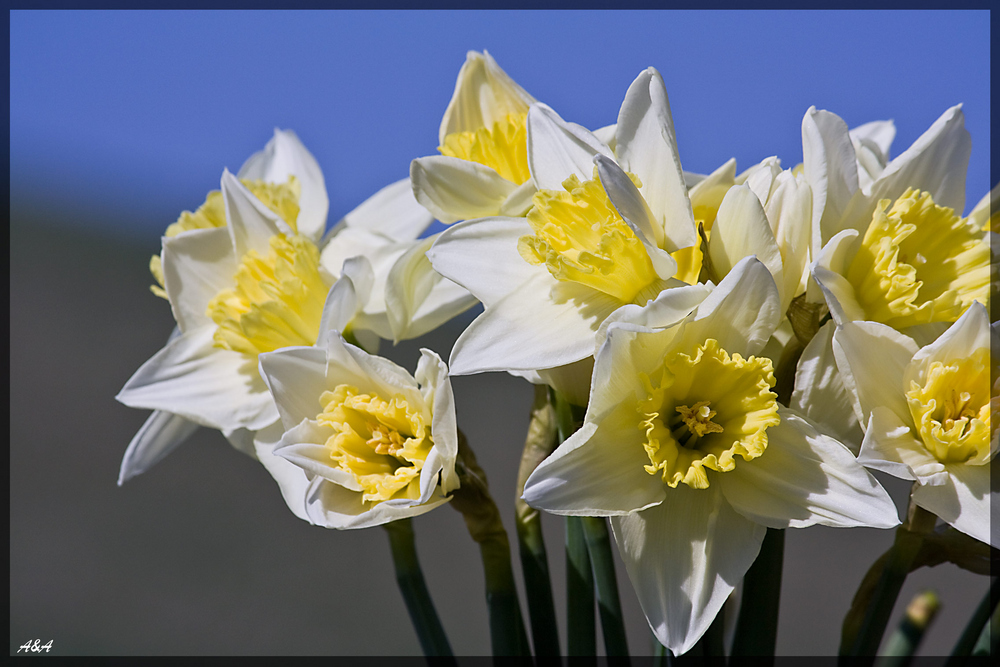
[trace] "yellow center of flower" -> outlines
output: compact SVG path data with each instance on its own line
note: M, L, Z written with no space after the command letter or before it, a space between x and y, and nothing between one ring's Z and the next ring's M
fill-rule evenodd
M988 453L990 436L989 349L979 349L971 356L946 363L932 362L928 368L923 386L913 380L906 395L912 417L926 448L942 463L963 463L974 457L984 462Z
M235 287L221 291L208 303L207 314L218 326L213 336L217 347L252 355L294 345L309 346L317 341L324 304L330 287L323 279L319 270L320 253L316 245L301 235L286 236L281 234L271 237L268 254L264 257L252 249L243 257L234 277Z
M322 394L320 401L324 411L317 416L318 423L332 428L336 432L324 443L332 459L340 469L350 473L363 490L363 501L368 502L380 502L392 499L415 499L420 497L420 473L434 443L420 411L412 408L401 394L387 401L378 396L360 393L357 388L343 384Z
M595 179L582 182L574 175L563 182L564 190L541 190L533 196L533 208L527 213L527 220L536 234L520 237L518 245L519 254L528 262L535 265L544 263L552 276L559 280L576 282L608 294L625 303L635 302L643 305L659 291L653 284L659 280L645 247L611 203L594 171ZM638 178L629 173L630 178L639 186Z
M503 178L519 185L530 179L527 157L526 130L526 114L508 114L505 118L495 123L492 128L483 127L475 131L459 132L446 135L443 144L437 148L442 155L453 157L478 163L494 169Z
M775 394L769 390L776 384L770 359L759 357L744 359L738 354L729 355L714 339L707 339L690 353L675 352L667 356L656 383L647 375L641 375L648 395L637 407L642 417L638 427L647 435L644 447L651 463L644 468L651 475L660 475L665 483L674 489L680 482L697 489L707 488L710 483L705 469L723 472L735 469L737 455L748 461L763 454L767 446L767 428L780 422Z
M923 323L955 321L976 300L986 303L990 280L989 247L981 232L973 229L951 209L935 205L929 193L908 189L887 212L888 200L881 201L846 274L868 319L899 329Z
M259 180L241 180L242 184L250 190L258 199L279 216L295 231L297 230L297 217L300 209L298 203L301 193L301 186L295 175L290 175L288 181L282 184L269 183ZM215 190L209 192L204 203L194 212L184 211L176 222L167 227L164 236L172 237L182 232L200 229L208 229L226 226L225 207L221 191ZM153 255L150 261L150 270L158 284L150 287L151 291L156 295L166 299L165 285L160 255Z

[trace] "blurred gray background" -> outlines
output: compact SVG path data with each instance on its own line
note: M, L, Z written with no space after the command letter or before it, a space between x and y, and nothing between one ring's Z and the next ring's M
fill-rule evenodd
M16 212L11 225L10 653L29 639L54 640L53 653L110 655L235 654L419 655L419 646L395 584L386 534L381 528L340 532L309 526L289 513L264 467L231 448L219 433L204 429L152 470L118 488L115 483L121 455L147 414L118 405L112 398L135 369L162 346L174 324L167 303L149 293L148 256L158 248L156 237L141 244L86 231L89 224L64 225L64 217L42 210ZM841 621L864 571L892 542L892 530L813 528L787 531L778 649L782 655L830 655L836 652ZM457 655L488 654L489 642L480 558L458 513L445 506L414 520L420 557L433 598ZM486 472L514 542L512 497L532 393L528 383L501 373L453 378L459 421ZM941 596L942 610L925 639L923 654L947 654L988 585L987 579L946 565L913 573L903 589L892 623L913 594L930 586ZM422 339L384 348L381 353L412 370L423 345L445 356L471 314ZM560 517L543 517L565 651L563 523ZM619 583L633 655L650 654L652 638L621 565ZM899 505L905 500L906 484L888 484Z

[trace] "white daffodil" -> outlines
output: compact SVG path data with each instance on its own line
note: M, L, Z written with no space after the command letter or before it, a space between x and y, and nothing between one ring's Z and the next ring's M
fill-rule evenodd
M678 266L670 253L695 243L697 237L685 183L676 154L665 91L656 70L647 70L630 86L615 126L615 152L582 127L566 122L545 105L533 104L528 114L528 156L532 178L539 188L526 218L494 217L464 222L447 229L427 253L436 271L469 290L486 308L457 341L450 362L453 375L499 370L523 373L568 366L587 359L594 354L594 336L604 319L623 304L644 304L667 288L685 284L673 278ZM637 187L614 161L624 162L649 191L650 206L643 204L645 217L632 221L628 210L623 216L608 199L609 178L620 188Z
M329 202L323 175L315 159L292 131L275 129L274 136L263 149L250 157L237 173L237 177L262 203L279 216L294 230L312 239L319 239L325 228ZM221 191L215 190L207 194L206 201L194 212L184 211L176 222L167 227L164 237L172 237L191 230L217 228L226 226L225 207ZM150 268L158 284L151 287L152 292L166 299L162 267L162 257L158 255L151 259Z
M454 93L443 117L439 132L439 156L418 158L412 162L410 174L415 196L437 218L445 223L496 215L522 215L530 206L534 189L528 166L526 148L526 113L535 99L509 77L489 54L470 51L459 73Z
M989 247L980 224L961 217L965 199L965 178L971 146L960 105L947 110L908 150L890 162L866 187L859 175L854 145L843 121L833 113L810 109L803 120L804 172L814 191L813 224L814 261L810 269L837 323L855 320L877 321L918 336L913 327L922 326L931 339L968 309L973 301L985 302L989 281Z
M534 507L565 515L610 516L615 538L640 603L658 640L677 654L685 653L703 634L756 557L767 527L782 528L814 525L891 527L899 523L894 505L885 492L842 444L818 431L813 423L776 403L771 359L756 357L780 318L778 292L768 269L755 258L746 258L686 317L687 304L671 304L672 299L684 300L690 290L709 290L702 285L670 290L644 309L629 305L632 315L610 324L597 356L589 405L583 426L536 469L525 485L524 499Z
M315 159L292 131L275 129L274 136L263 149L250 157L239 170L237 177L262 203L294 229L311 239L318 240L324 231L329 204L323 175ZM197 424L178 415L156 410L150 416L128 446L120 468L119 484L151 467L189 437L197 428ZM205 202L194 212L184 211L176 222L167 227L164 236L168 238L191 231L226 227L226 211L221 191L210 191ZM161 254L150 259L150 269L157 283L150 288L153 293L166 299ZM170 340L180 335L180 329L175 327Z
M934 342L924 347L889 326L874 322L845 322L834 333L834 347L837 363L852 397L855 411L866 432L858 461L864 465L915 482L911 501L963 532L994 547L1000 545L1000 537L990 526L990 512L998 497L990 489L990 470L998 445L995 418L998 407L990 392L1000 367L990 355L991 345L1000 345L1000 337L990 325L985 306L977 303Z
M123 480L145 469L176 446L192 428L164 414L222 431L236 447L253 456L252 433L278 420L278 414L256 367L257 354L292 345L314 344L321 332L333 328L347 332L369 345L378 343L377 335L357 325L357 316L367 299L374 279L369 262L359 257L345 265L344 272L351 280L336 280L321 268L317 238L299 234L227 171L223 174L221 194L228 225L188 231L163 240L163 267L166 290L178 328L177 334L133 375L116 398L125 405L162 411L151 416L159 430L151 434L146 427L128 449L122 468Z
M447 501L449 493L459 487L455 467L458 445L454 400L446 366L434 352L424 349L414 377L391 362L345 342L337 331L330 331L320 346L285 348L259 356L260 371L271 391L281 417L277 442L265 463L276 477L293 512L312 523L331 528L364 528L423 513Z

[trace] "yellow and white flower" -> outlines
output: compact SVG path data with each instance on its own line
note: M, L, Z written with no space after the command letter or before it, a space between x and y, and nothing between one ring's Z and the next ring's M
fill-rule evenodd
M316 160L292 131L275 129L274 136L263 149L250 157L242 166L237 177L262 203L287 224L309 238L318 241L323 234L329 205L324 179ZM129 444L120 469L119 484L147 470L187 439L197 429L198 424L172 413L155 410ZM164 233L165 238L200 230L226 227L226 210L221 191L216 190L209 193L204 204L194 212L186 211ZM161 254L151 257L150 268L157 283L151 287L153 293L167 299ZM235 433L226 433L236 446L245 450L249 447L248 439ZM175 326L170 342L180 335L180 329Z
M811 109L803 120L804 172L814 191L813 226L815 260L810 269L837 323L855 320L877 321L917 336L919 325L930 339L965 312L975 300L985 303L990 277L990 251L982 226L961 216L965 200L965 178L971 146L960 105L947 110L908 150L890 162L867 186L859 176L854 148L844 122L833 113Z
M260 373L266 380L281 416L280 435L272 455L283 462L282 475L275 475L290 506L297 515L317 525L339 529L368 527L423 513L447 501L449 493L459 487L455 467L458 445L453 395L445 363L433 352L424 348L414 377L392 362L346 343L337 331L330 331L320 346L286 348L259 355Z
M833 335L836 360L865 433L858 461L867 467L915 481L911 500L962 532L993 546L1000 546L1000 538L990 525L990 513L998 498L990 489L990 469L998 448L996 415L999 405L990 397L1000 366L990 355L991 345L1000 345L1000 335L990 326L985 306L976 303L934 342L923 347L891 327L875 322L844 322Z
M458 75L455 90L443 117L439 132L439 156L420 157L412 162L410 175L415 196L437 218L445 223L496 215L522 215L529 208L534 187L528 167L526 117L529 106L536 101L503 71L489 53L470 51Z
M808 420L776 403L772 360L758 355L780 319L778 291L767 268L752 256L741 261L692 311L684 301L692 290L709 290L701 285L666 291L657 301L607 326L597 355L590 398L583 426L536 469L525 485L524 499L532 506L562 515L610 516L615 538L634 588L656 638L676 654L685 653L701 637L758 554L766 527L782 528L814 525L891 527L898 524L896 509L886 493L842 444L818 431Z
M656 70L646 70L629 88L615 127L615 152L581 126L566 122L544 104L533 104L528 113L528 156L532 178L539 188L527 217L493 217L463 222L445 230L427 254L436 270L473 293L487 308L457 340L450 362L453 375L498 370L526 372L563 367L593 356L594 336L604 319L623 304L644 304L666 288L684 285L673 278L678 266L669 253L696 242L696 235L687 190L676 154L665 91ZM636 185L615 166L613 158L627 163L635 176L650 183L651 223L632 225L607 198L608 174ZM602 159L618 170L614 173L602 167Z
M350 278L335 281L321 266L318 239L298 233L227 171L222 176L221 195L228 225L187 231L163 240L163 266L166 290L179 331L165 347L137 370L116 398L130 407L153 409L156 433L144 428L130 446L123 461L122 480L144 470L178 444L178 437L192 430L177 418L221 430L236 447L253 456L252 433L278 420L278 414L256 367L257 354L292 345L313 345L322 331L333 328L354 334L359 340L377 344L378 336L357 325L356 318L366 301L374 279L369 262L359 257L346 264L343 273Z

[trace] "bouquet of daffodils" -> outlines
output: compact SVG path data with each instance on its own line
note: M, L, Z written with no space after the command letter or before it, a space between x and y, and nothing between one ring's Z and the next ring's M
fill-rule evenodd
M328 229L328 195L320 166L292 131L280 131L192 212L166 228L160 254L151 258L152 293L169 301L177 325L166 345L134 373L117 397L124 405L154 410L124 453L119 484L149 469L200 427L218 429L235 448L259 461L273 477L291 513L313 525L335 529L386 528L403 597L426 655L450 656L451 648L419 568L410 518L448 503L461 513L482 554L494 655L595 655L595 598L607 655L628 655L610 544L612 536L662 656L774 655L784 530L815 525L895 529L894 546L865 574L843 623L842 655L874 656L905 577L917 567L947 562L987 575L1000 539L990 526L990 470L997 451L998 333L987 306L1000 281L990 268L997 188L964 217L965 177L971 146L960 105L949 109L907 150L889 160L893 122L876 121L851 129L833 112L809 108L802 121L803 164L785 170L774 156L738 173L733 159L706 176L682 171L667 92L659 72L649 67L626 87L616 123L592 130L568 121L513 81L488 53L469 52L440 124L438 154L412 160L409 178L388 185ZM461 433L449 376L502 371L524 378L536 388L514 501L527 604L523 611L514 582L511 546L472 446ZM485 310L459 335L447 363L426 348L412 373L377 355L380 341L417 338L480 302ZM566 517L568 645L561 648L537 509ZM955 649L957 658L988 650L996 600L987 595ZM934 603L923 598L884 649L896 655L912 655ZM903 518L870 469L913 481L908 510ZM426 234L436 219L445 231Z

